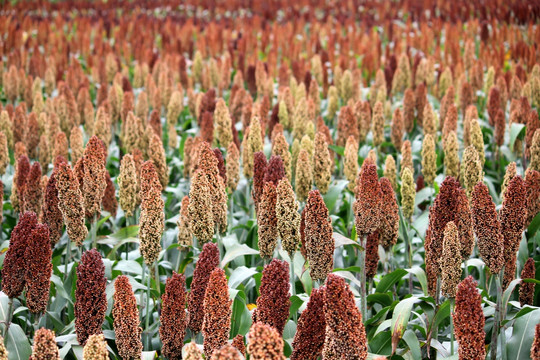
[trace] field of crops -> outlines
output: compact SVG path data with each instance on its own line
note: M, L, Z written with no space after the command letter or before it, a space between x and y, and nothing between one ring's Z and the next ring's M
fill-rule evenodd
M540 359L540 218L540 4L534 1L346 0L253 1L155 0L72 1L14 1L0 4L0 270L0 360L113 359L301 360Z

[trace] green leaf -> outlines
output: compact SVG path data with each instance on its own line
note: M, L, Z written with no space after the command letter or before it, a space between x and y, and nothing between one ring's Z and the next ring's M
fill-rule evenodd
M333 145L328 145L328 147L336 153L342 156L344 156L344 147Z
M420 343L415 333L415 332L410 329L407 329L403 335L403 339L409 347L409 349L413 357L413 359L420 359L422 358L421 354Z
M255 255L260 252L249 247L248 245L239 243L236 235L230 235L232 236L227 236L222 239L223 244L226 250L225 255L221 261L221 267L224 268L229 263L235 259L241 256L248 255Z
M155 359L157 358L157 354L156 351L143 351L142 353L141 360L150 360Z
M15 324L11 324L8 332L5 339L5 345L9 355L9 360L28 360L32 352L31 346L26 335L19 325Z
M540 309L537 309L517 319L514 323L512 335L506 345L507 359L524 360L530 360L530 350L533 342L535 331L535 327L540 321Z
M353 240L333 231L334 244L335 248L343 247L344 246L348 245L352 245L358 248L359 249L363 250L359 243L354 241Z
M510 129L510 143L509 147L512 151L514 149L514 145L517 138L523 139L525 135L526 126L524 124L516 123L512 123Z
M247 279L250 278L258 272L252 268L248 268L244 266L240 266L233 271L229 278L229 287L233 289L235 289L242 283Z
M117 271L125 272L137 275L142 275L142 266L137 262L133 260L121 260L115 265L114 265L113 269Z
M442 321L450 316L450 303L448 300L446 301L440 305L439 309L436 314L431 325L432 328L438 328L439 325Z
M427 279L426 275L423 269L417 266L416 266L411 269L404 269L408 272L415 275L418 280L419 281L425 296L428 296Z
M521 279L515 279L510 283L505 291L504 291L502 299L502 309L506 309L510 298L515 287L516 286L521 282Z
M377 303L382 305L383 306L390 306L393 302L391 294L387 293L381 294L383 293L376 293L372 294L367 295L367 302L370 303Z
M379 333L371 339L368 343L369 351L372 353L382 355L390 355L391 351L391 335L389 331L384 331Z
M540 226L540 211L533 219L530 224L528 228L528 234L529 238L533 236L537 231Z
M241 256L250 255L254 255L259 254L259 251L251 248L245 244L239 244L237 243L227 249L226 253L221 263L221 267L224 268L228 263L237 258Z
M292 318L294 314L295 315L303 304L304 304L304 300L303 300L298 296L291 296L290 299L291 303L290 308L290 315Z
M139 229L139 225L133 225L122 228L115 233L108 236L97 241L100 244L115 244L121 241L129 238L133 238L137 237Z
M330 187L327 193L323 195L323 199L330 213L331 213L335 205L339 199L341 199L344 190L348 183L348 180L336 180Z
M406 270L402 269L398 269L383 277L381 281L377 284L376 291L380 293L384 293L389 290L392 286L398 282L408 273Z
M419 300L417 297L410 297L401 301L395 306L392 317L391 322L391 332L393 337L398 339L402 336L406 329L414 303ZM395 344L397 345L397 341Z

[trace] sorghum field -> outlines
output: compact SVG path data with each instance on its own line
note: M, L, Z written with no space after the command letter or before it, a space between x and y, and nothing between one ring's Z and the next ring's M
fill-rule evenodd
M113 359L301 360L412 359L540 359L540 179L540 3L527 0L456 0L334 1L83 0L77 1L4 1L0 6L0 176L2 228L0 234L0 360Z

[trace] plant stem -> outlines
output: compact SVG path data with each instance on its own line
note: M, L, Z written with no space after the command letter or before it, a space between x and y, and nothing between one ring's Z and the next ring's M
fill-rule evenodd
M39 323L42 315L41 313L39 314L35 314L34 317L34 334L39 328Z
M97 232L97 216L96 214L93 218L91 226L91 233L92 245L93 243L92 248L97 249L97 242L96 238Z
M12 318L13 310L13 303L14 299L13 298L9 298L8 304L8 308L6 321L5 328L3 334L3 338L6 339L8 333Z
M233 194L230 195L228 214L229 216L229 230L231 230L233 226L233 215L234 211L233 206L234 208Z
M150 300L150 296L151 278L150 271L151 271L150 267L146 267L149 273L147 276L147 285L146 308L146 315L144 332L146 333L145 342L146 342L145 347L145 348L148 352L150 349L150 337L148 331L150 321L150 317L151 315L149 310Z
M498 337L500 325L500 314L502 302L502 293L501 278L504 270L501 270L501 272L495 275L495 279L497 288L497 304L495 309L493 329L492 330L491 346L490 351L491 355L490 356L492 360L497 360L497 347Z
M64 272L64 279L65 281L68 275L68 264L71 258L71 241L68 237L67 242L66 253L65 257Z
M143 311L144 307L143 305L144 295L144 291L141 291L139 305L141 309L140 314L140 318L142 322L143 316ZM146 275L145 266L146 266L144 261L143 260L142 267L142 275L141 283L144 284L145 284Z
M454 355L454 327L452 314L453 314L454 307L455 303L455 299L454 298L450 298L450 337L450 348L451 350L450 355Z
M359 254L360 266L360 279L361 287L360 291L361 299L361 305L362 319L366 319L367 308L367 304L366 302L367 298L366 289L366 284L365 261L365 248L367 239L364 235L361 239L361 243L362 249Z
M296 294L295 283L294 264L294 253L290 254L289 253L290 261L289 265L290 269L290 276L291 288L291 292L292 296L295 296ZM297 320L297 313L296 311L293 315L293 319L295 323Z
M294 253L290 254L290 276L291 286L292 296L295 296L296 294L295 283L294 264Z
M159 274L158 261L156 260L154 264L155 273L155 277L156 287L158 294L159 298L161 295L160 283Z
M412 269L412 257L413 249L412 238L409 237L409 230L411 226L409 218L407 222L406 234L407 238L407 242L406 246L409 268ZM413 286L413 284L412 273L409 273L409 293L412 294Z

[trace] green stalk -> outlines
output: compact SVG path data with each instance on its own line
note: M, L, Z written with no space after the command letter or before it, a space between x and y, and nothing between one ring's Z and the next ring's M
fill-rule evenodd
M96 241L97 235L97 216L96 214L93 218L91 225L91 233L92 245L93 243L92 248L97 249L97 239Z
M34 334L39 328L39 323L41 319L42 315L41 313L39 314L34 314Z
M502 303L502 292L501 279L504 269L499 274L495 275L497 290L497 304L495 309L493 330L492 331L491 346L490 351L491 355L490 356L492 360L497 360L497 348L498 338L500 326L500 315Z
M13 298L9 298L8 305L7 317L6 319L5 328L3 333L3 337L5 340L8 333L12 318L13 310L13 303L14 299Z
M159 297L161 297L161 292L160 285L159 274L158 261L156 260L154 264L155 272L155 277L156 287L158 294Z
M435 311L433 319L434 319L438 312L440 307L440 296L441 284L440 277L437 277L436 289L435 304L436 304ZM429 343L428 353L432 351L433 358L436 358L436 349L431 347L431 340L433 339L437 340L438 338L438 326L433 326L430 331L431 337Z
M139 302L141 310L140 313L140 318L142 322L143 316L143 311L144 307L143 305L144 295L144 291L141 291L140 296L140 300ZM142 276L141 283L144 284L145 284L146 275L145 266L146 266L144 261L143 260L142 267Z
M366 320L367 306L366 280L365 265L365 250L367 239L365 236L361 238L361 242L362 250L360 250L359 255L360 278L361 288L360 287L361 302L361 306L362 318Z
M293 254L289 254L290 260L290 264L289 262L290 268L290 276L291 288L291 292L292 296L295 296L296 294L295 283L294 264L293 260L294 258L294 252ZM296 324L297 318L297 313L296 311L293 315L293 319Z
M293 254L289 254L290 258L290 276L292 296L295 296L296 294L295 283L294 264L294 252Z
M67 242L66 253L65 257L64 272L64 279L65 281L68 275L68 264L71 258L71 241L68 237Z
M450 349L451 349L450 355L454 355L454 327L453 318L452 316L455 304L455 300L454 298L450 298L450 334L451 338L450 339L451 345Z
M233 194L230 194L229 207L228 211L229 219L229 230L231 230L233 226L233 206L234 208Z
M411 270L412 268L412 257L413 249L412 238L409 238L408 233L409 235L409 230L411 227L410 219L405 223L407 224L406 231L406 238L407 236L406 243L407 241L406 248L407 255L408 261L408 265ZM413 284L412 273L409 273L409 293L412 294L413 288Z
M150 321L150 317L151 315L149 310L150 300L151 275L149 274L148 273L147 280L147 285L146 308L146 315L144 332L146 333L145 342L146 342L145 347L145 348L148 352L150 349L150 338L148 330ZM147 269L150 273L150 267L147 267Z

